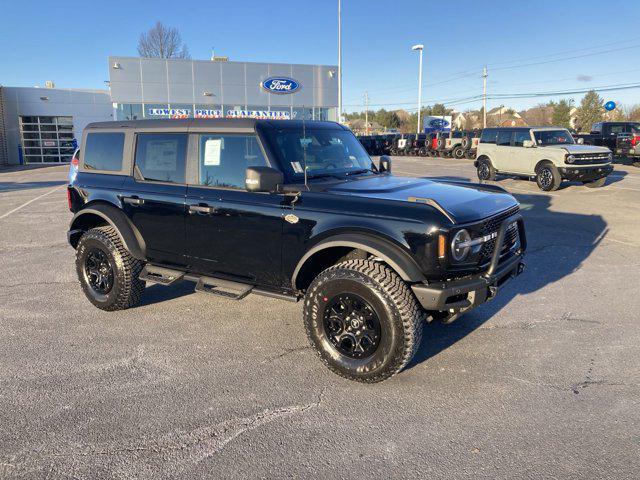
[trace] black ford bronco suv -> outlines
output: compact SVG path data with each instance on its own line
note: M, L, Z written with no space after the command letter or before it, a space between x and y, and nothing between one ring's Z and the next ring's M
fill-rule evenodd
M70 210L74 213L67 236L76 253L77 273L86 297L98 308L114 311L137 305L147 283L170 285L182 280L194 282L196 290L238 300L251 293L293 301L304 300L303 317L309 340L329 369L353 381L380 382L401 370L412 358L420 342L423 323L434 319L449 322L496 295L503 283L524 271L522 260L526 246L524 226L517 201L497 186L392 176L390 158L382 157L376 166L349 129L331 122L236 119L180 119L93 123L84 130L77 174L67 189Z

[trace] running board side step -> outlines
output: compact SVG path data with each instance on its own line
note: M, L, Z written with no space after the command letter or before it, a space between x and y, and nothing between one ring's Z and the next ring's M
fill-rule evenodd
M139 279L148 282L168 286L173 284L183 279L185 273L180 271L147 264L143 269L139 275Z
M222 296L234 300L240 300L247 296L253 290L254 286L222 279L202 276L198 279L196 284L195 291L202 292Z

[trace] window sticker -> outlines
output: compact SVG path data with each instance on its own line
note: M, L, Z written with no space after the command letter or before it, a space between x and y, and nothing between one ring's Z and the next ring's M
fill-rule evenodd
M293 168L295 173L303 173L303 170L300 163L298 162L291 162L292 168Z
M221 149L223 148L222 139L209 139L205 141L204 164L206 166L220 166Z
M169 171L176 170L177 165L178 147L178 142L174 140L167 141L163 140L161 141L148 141L146 148L145 168L149 170L164 171Z

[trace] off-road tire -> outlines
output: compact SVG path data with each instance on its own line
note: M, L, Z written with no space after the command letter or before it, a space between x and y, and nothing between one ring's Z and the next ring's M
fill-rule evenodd
M477 171L477 176L480 181L496 181L496 171L491 162L488 158L485 157L478 160Z
M463 137L461 142L461 146L463 150L468 150L471 146L471 144L472 142L470 137L464 136L466 137Z
M466 150L465 153L465 158L468 159L472 160L476 158L476 152L471 150Z
M592 181L585 181L584 180L583 185L589 188L598 188L603 186L606 182L606 177L602 177L602 178Z
M91 229L84 233L80 239L76 252L76 269L80 283L87 298L92 304L101 309L108 311L122 310L139 305L146 283L138 278L144 263L134 258L124 245L115 229L109 225ZM113 270L113 285L108 293L101 295L93 289L88 280L85 270L85 262L87 253L97 248L105 253L110 266Z
M426 157L428 152L427 153L427 149L424 147L423 147L418 150L418 155L424 157Z
M402 370L412 359L420 344L425 316L409 286L393 271L385 265L378 262L360 259L355 259L339 263L325 270L315 278L306 292L303 310L305 329L311 345L328 368L337 374L351 380L367 383L381 382ZM367 357L359 359L352 358L340 352L330 341L324 323L325 308L335 296L342 294L354 294L369 302L378 316L381 328L380 342L375 351Z
M453 151L453 157L457 158L455 159L460 159L464 158L465 152L462 146L456 146Z
M557 168L552 163L544 163L538 167L536 171L536 182L539 188L544 191L554 191L559 188L562 182L562 178Z

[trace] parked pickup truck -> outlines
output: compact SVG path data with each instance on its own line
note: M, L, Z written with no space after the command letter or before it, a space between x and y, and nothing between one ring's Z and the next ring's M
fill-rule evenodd
M523 219L516 199L497 186L396 176L391 173L391 159L383 155L376 165L350 130L336 123L292 120L218 119L163 119L89 124L84 130L77 174L68 187L69 208L74 214L67 236L75 251L77 275L87 299L100 310L115 311L138 306L147 282L170 286L180 281L194 282L197 291L239 301L251 293L283 300L302 301L302 316L308 338L325 365L345 378L368 383L383 381L405 367L419 348L424 321L438 320L447 323L496 296L504 284L522 272L526 240ZM254 304L256 320L265 314ZM219 310L229 306L222 300L215 308ZM257 325L246 324L249 333Z
M590 134L578 134L574 135L574 139L579 143L583 143L587 145L603 146L608 148L617 155L634 158L634 166L640 166L640 122L599 122L592 125Z

